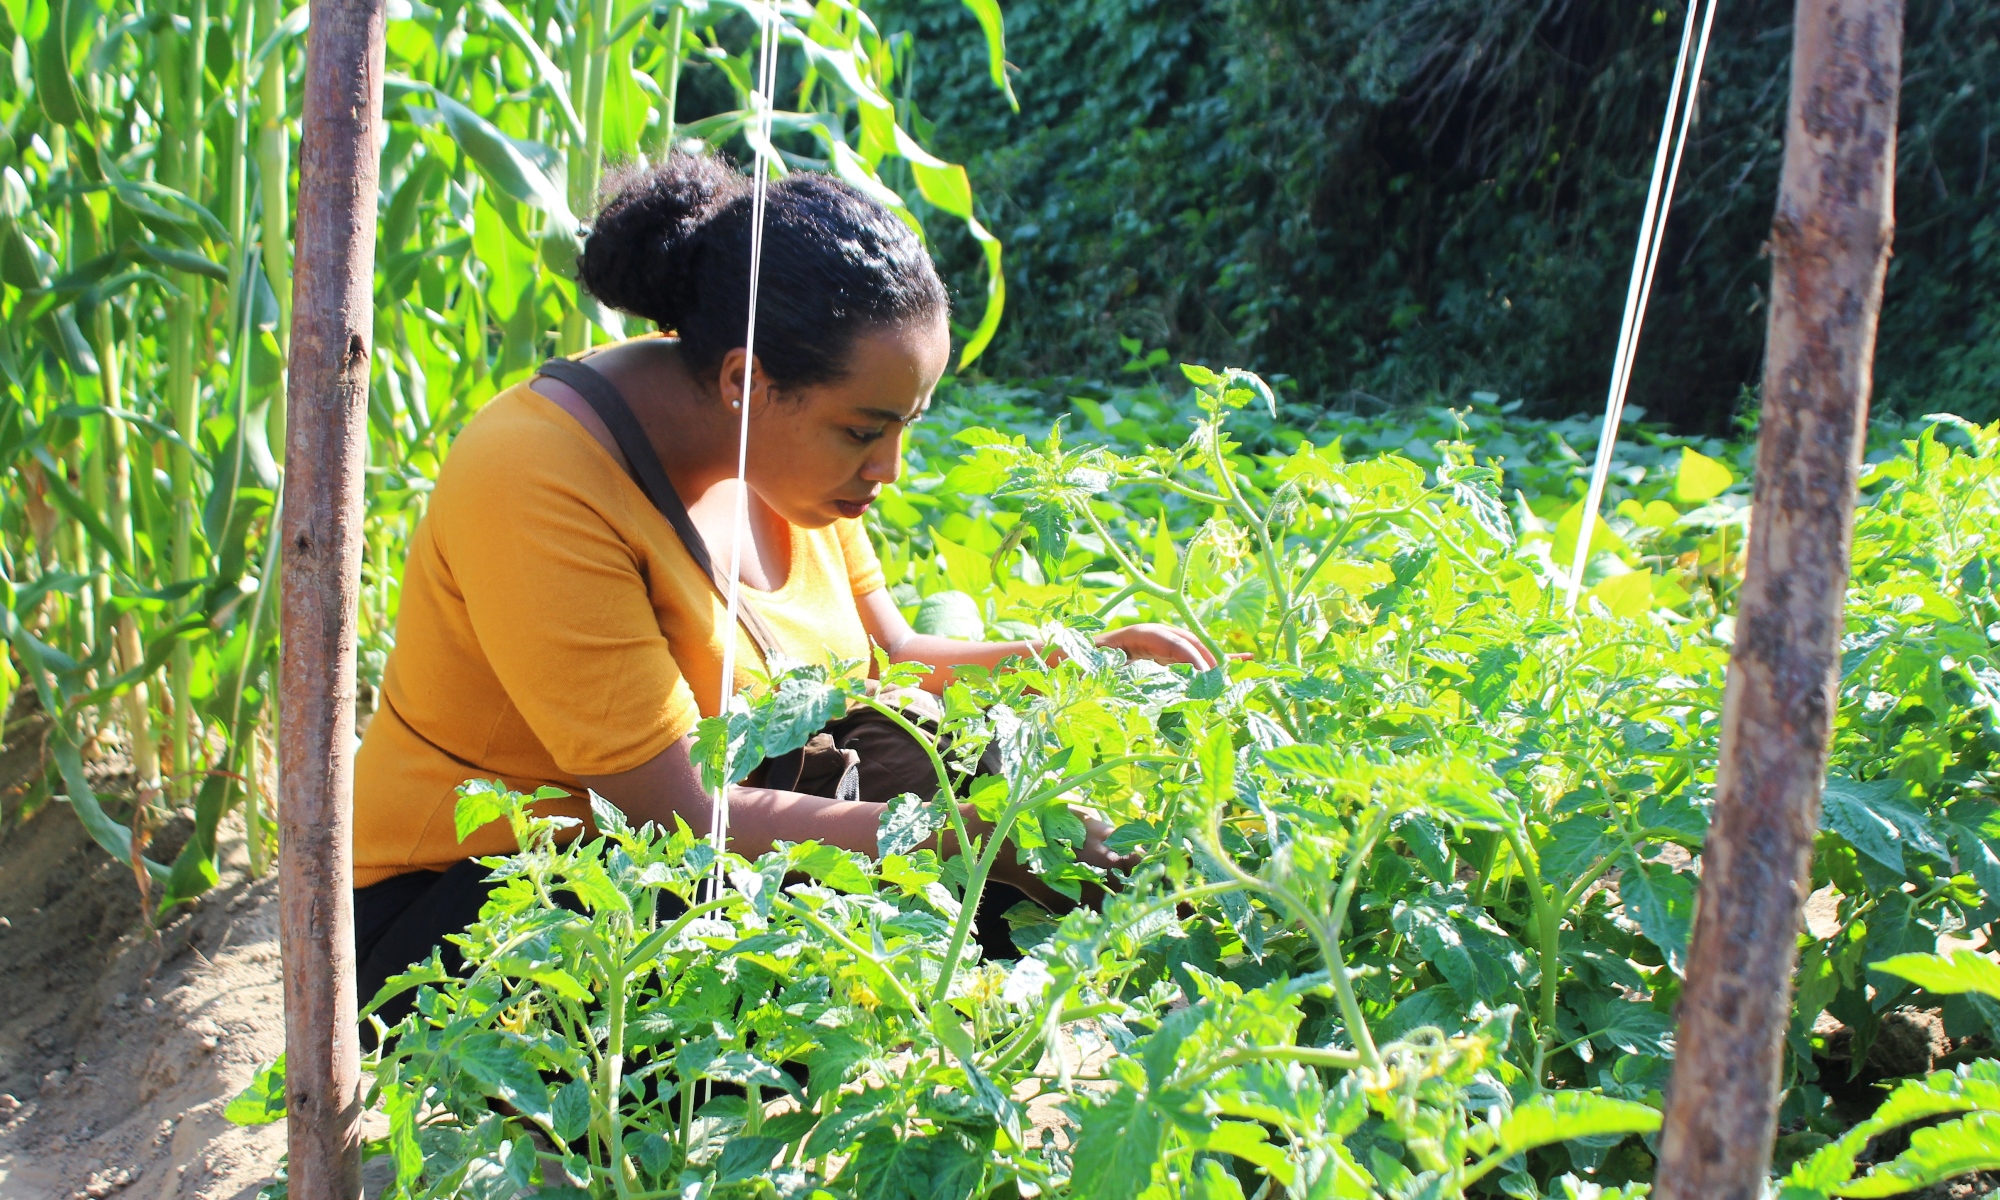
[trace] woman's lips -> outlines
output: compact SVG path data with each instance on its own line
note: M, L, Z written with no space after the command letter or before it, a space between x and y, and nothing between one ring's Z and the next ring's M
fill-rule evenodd
M837 511L845 518L857 518L864 514L874 501L870 500L862 501L834 500L834 505Z

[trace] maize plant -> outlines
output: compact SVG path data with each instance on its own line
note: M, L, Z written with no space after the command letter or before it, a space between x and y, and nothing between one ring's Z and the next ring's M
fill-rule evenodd
M282 0L4 0L0 42L11 49L12 84L0 92L0 463L0 630L12 650L0 671L9 696L28 684L45 731L47 770L18 802L29 812L60 791L102 847L133 866L143 891L171 907L215 882L219 821L243 808L253 872L268 866L273 838L277 546L289 310L293 153L309 8ZM752 64L761 5L738 0L406 0L389 8L361 680L365 703L387 657L402 553L448 443L484 397L522 378L548 352L573 353L626 332L574 285L574 261L607 164L645 161L690 138L741 151L753 135ZM887 35L851 0L775 0L781 63L773 124L774 170L827 169L888 203L915 226L941 215L963 221L987 253L988 293L960 362L983 351L1004 309L999 243L977 220L967 173L924 149L906 85L916 49L908 35ZM163 809L192 810L194 831L172 862L148 858L149 831ZM994 0L967 0L985 32L993 79L1008 99L1000 14ZM114 818L95 789L127 769L137 782L128 818Z

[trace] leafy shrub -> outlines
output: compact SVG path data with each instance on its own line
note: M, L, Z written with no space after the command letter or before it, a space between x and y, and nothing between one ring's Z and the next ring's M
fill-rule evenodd
M930 52L913 98L981 187L982 219L1009 244L1010 319L988 363L1000 375L1118 371L1117 336L1294 375L1320 403L1411 402L1482 386L1562 413L1602 402L1623 291L1685 7L1591 0L1014 0L1005 7L1020 113L981 88L972 23L951 0L895 0L885 22L919 30ZM2000 118L2000 5L1922 0L1909 5L1898 159L1897 230L1875 375L1878 407L2000 416L1999 208L1992 132ZM1701 99L1634 378L1634 400L1679 428L1721 434L1761 370L1766 273L1761 254L1775 197L1787 89L1791 4L1764 0L1719 9ZM970 297L979 295L977 248L950 232L942 239Z
M885 817L880 862L808 844L725 865L735 888L706 900L710 853L683 830L635 832L600 810L604 839L568 843L492 787L467 790L466 823L511 813L530 849L494 865L508 880L466 940L469 980L417 970L418 1007L372 1065L398 1163L413 1194L507 1194L563 1176L604 1193L981 1196L1010 1183L1075 1197L1630 1194L1648 1179L1708 808L1747 501L1740 449L1640 432L1617 452L1606 516L1590 528L1591 570L1573 615L1558 578L1581 531L1575 498L1588 427L1468 411L1287 429L1276 397L1253 375L1192 369L1185 398L1157 383L1077 400L1078 428L1049 430L1039 396L993 389L923 433L904 484L883 497L885 563L903 604L973 635L1039 631L1070 655L1061 665L963 676L944 697L956 754L998 745L1004 770L961 797L999 825L1026 862L1067 890L1094 875L1074 859L1079 806L1105 815L1144 862L1100 909L1011 913L1019 964L981 963L968 948L969 916L1002 843L945 862L913 847L957 811L902 802ZM1991 927L2000 838L1993 805L1999 732L2000 429L1940 420L1875 449L1866 479L1818 877L1836 911L1805 948L1786 1070L1789 1126L1846 1146L1816 1019L1831 1010L1863 1044L1890 1006L1942 1006L1950 1033L1990 1047L2000 1007L1898 962ZM719 780L802 738L842 702L839 685L795 671L700 734L698 756ZM1088 641L1100 621L1170 619L1249 659L1202 673L1126 661ZM699 910L684 920L656 915L660 891Z

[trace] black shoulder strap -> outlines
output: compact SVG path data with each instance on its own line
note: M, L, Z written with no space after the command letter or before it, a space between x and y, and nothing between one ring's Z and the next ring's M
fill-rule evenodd
M537 372L566 384L583 397L607 427L643 491L672 526L693 559L725 597L728 583L719 573L701 535L663 467L649 439L620 392L607 378L584 362L560 357L546 361ZM773 632L746 600L738 605L738 619L769 662L779 651Z

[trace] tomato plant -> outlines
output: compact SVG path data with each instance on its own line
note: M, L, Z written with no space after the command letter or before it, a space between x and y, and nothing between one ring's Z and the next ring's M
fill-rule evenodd
M511 814L528 850L492 864L506 882L465 941L469 978L420 967L396 984L419 998L371 1064L404 1194L912 1196L1571 1196L1635 1194L1647 1184L1713 780L1740 547L1751 513L1739 449L1640 432L1619 454L1605 519L1579 529L1583 425L1515 420L1485 405L1402 420L1304 422L1254 375L1189 368L1185 396L1157 384L1073 401L1074 428L1026 390L970 390L912 450L912 473L882 504L882 540L896 594L929 632L1038 634L1067 653L1062 663L963 674L943 698L953 756L998 748L1002 770L959 791L997 831L949 860L915 848L958 809L906 799L888 809L876 860L806 843L723 864L730 888L709 891L713 854L685 830L633 830L600 805L597 838L567 841L496 785L470 784L460 804L467 826ZM1999 733L2000 430L1938 420L1878 446L1864 481L1834 755L1815 880L1832 913L1808 935L1787 1062L1788 1126L1822 1148L1796 1167L1846 1195L1861 1144L1830 1098L1823 1013L1847 1029L1857 1071L1885 1011L1937 1006L1966 1057L1991 1044L2000 1010L1986 994L1884 965L1989 931L2000 858L1994 790ZM716 782L798 742L848 702L847 685L800 668L703 727L697 753ZM1115 885L1114 895L1058 917L1030 904L1009 913L1019 962L982 962L967 932L1000 853L1014 853L1062 891ZM1239 658L1206 673L1129 661L1089 639L1106 621L1172 619ZM1141 865L1115 881L1076 861L1080 809L1103 815ZM1591 570L1573 611L1560 581L1578 536L1590 537ZM1922 1087L1983 1098L1984 1063ZM1991 1147L1984 1118L1966 1117L1960 1146ZM1901 1123L1894 1099L1870 1131Z

